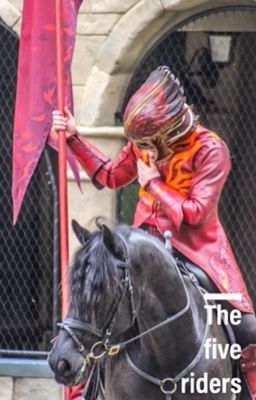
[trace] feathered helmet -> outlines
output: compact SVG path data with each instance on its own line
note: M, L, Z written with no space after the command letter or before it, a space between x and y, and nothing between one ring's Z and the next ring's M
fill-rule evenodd
M136 146L140 149L153 149L156 153L156 157L155 161L160 161L169 157L172 153L170 146L175 142L186 135L194 128L194 117L193 113L187 104L183 89L180 84L179 80L170 72L169 68L165 66L161 66L152 72L142 86L136 91L127 104L124 114L124 129L127 138L135 142Z

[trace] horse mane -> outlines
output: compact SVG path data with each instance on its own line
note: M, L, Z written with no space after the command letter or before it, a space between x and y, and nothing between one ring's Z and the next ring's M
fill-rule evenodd
M119 292L120 283L119 270L117 267L118 260L113 256L104 243L103 238L102 225L97 222L98 231L93 232L89 238L75 253L72 261L69 279L71 302L71 307L75 313L79 313L75 316L82 319L85 315L90 319L94 318L98 320L101 309L97 306L104 300L109 300L106 297L110 292L114 300ZM118 225L111 230L124 238L122 239L127 243L130 232L130 228L125 226Z

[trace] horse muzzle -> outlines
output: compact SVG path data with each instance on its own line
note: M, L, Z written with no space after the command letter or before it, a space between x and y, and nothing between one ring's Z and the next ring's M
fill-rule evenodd
M72 354L71 352L69 357L66 353L63 357L61 355L57 356L54 347L49 355L48 360L49 365L54 374L54 377L57 382L66 386L74 386L78 384L86 378L89 373L89 369L88 364L84 358L78 354Z

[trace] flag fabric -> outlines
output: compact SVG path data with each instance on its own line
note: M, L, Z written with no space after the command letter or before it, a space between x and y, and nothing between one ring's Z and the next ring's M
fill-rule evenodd
M13 209L13 222L16 223L25 193L46 143L51 125L51 111L57 107L56 72L56 35L55 0L23 0L23 7L21 33L19 49L16 96L13 136L12 187ZM82 0L63 0L63 25L64 61L65 103L72 110L71 64L75 41L77 16ZM77 181L79 181L79 174L73 156L68 149L68 159ZM53 147L57 148L57 144L52 141L48 143Z

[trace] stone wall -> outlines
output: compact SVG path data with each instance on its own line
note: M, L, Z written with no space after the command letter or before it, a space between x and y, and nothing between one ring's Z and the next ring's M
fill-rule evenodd
M30 400L34 399L47 400L61 400L63 397L63 390L61 386L56 384L53 379L44 378L20 378L4 377L0 377L0 400Z
M114 190L106 189L99 190L94 187L89 180L85 172L81 171L80 175L81 179L81 192L74 180L70 171L69 174L68 196L69 200L69 221L73 218L77 219L79 223L91 230L95 229L95 224L94 222L97 217L102 217L106 220L104 221L112 223L115 221L116 193ZM80 133L84 135L89 141L102 150L102 151L107 157L112 158L117 154L124 143L123 132L122 127L106 127L90 128L80 127ZM70 229L70 244L71 254L78 244L76 239Z
M84 126L106 126L115 124L114 113L118 110L123 98L126 89L135 67L146 52L163 34L179 21L202 10L228 5L241 4L255 4L255 0L214 0L210 1L204 0L84 0L80 9L78 20L76 45L73 62L73 83L75 103L75 111L77 123ZM22 0L0 0L0 15L7 24L19 33Z

